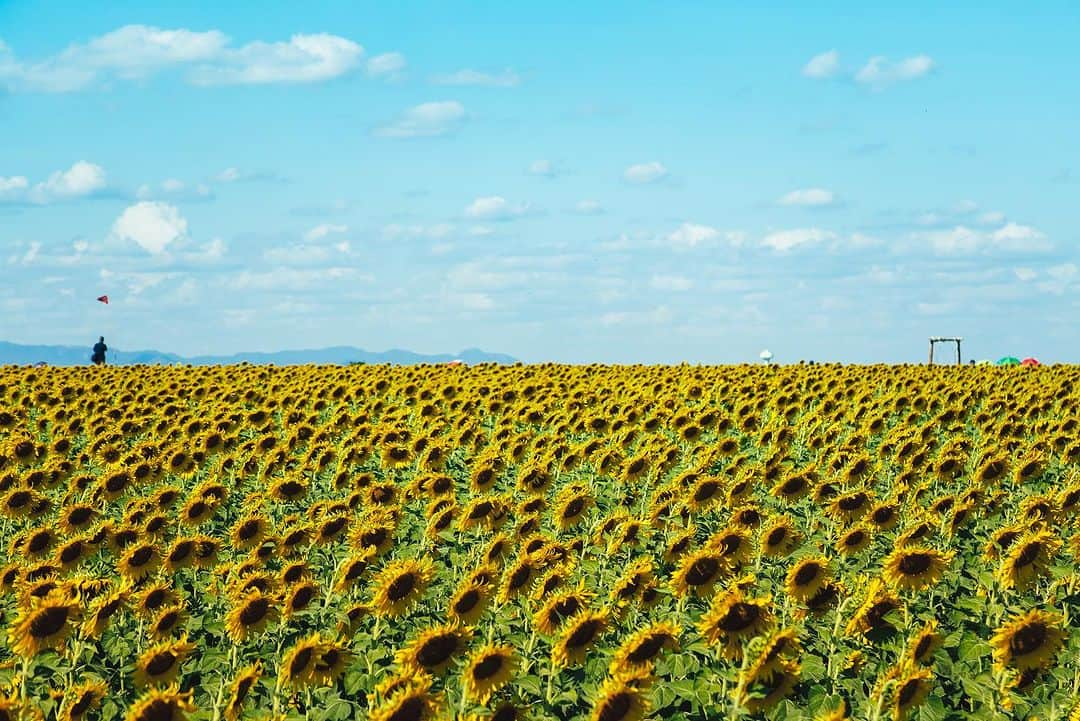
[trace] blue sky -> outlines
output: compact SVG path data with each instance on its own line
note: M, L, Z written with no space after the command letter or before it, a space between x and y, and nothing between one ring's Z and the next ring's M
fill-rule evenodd
M766 346L779 360L920 361L929 335L963 335L970 356L1035 355L1047 361L1077 360L1080 350L1073 321L1080 309L1080 141L1080 8L1069 2L953 4L909 2L888 11L854 3L765 3L745 8L705 2L483 3L100 3L88 14L81 3L2 1L0 9L0 338L21 343L89 344L101 332L119 349L152 348L188 354L344 345L447 353L476 345L531 361L728 362L751 360Z

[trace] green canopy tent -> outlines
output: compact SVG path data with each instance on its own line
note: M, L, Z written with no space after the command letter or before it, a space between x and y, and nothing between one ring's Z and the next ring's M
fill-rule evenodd
M998 360L996 363L997 366L1017 366L1021 364L1021 360L1015 357L1007 356Z

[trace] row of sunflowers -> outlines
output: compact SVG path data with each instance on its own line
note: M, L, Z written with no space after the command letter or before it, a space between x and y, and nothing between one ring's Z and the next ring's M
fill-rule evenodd
M0 719L95 719L137 721L523 719L761 718L799 720L1080 719L1080 634L1072 621L1079 606L1080 372L1062 365L1019 375L995 369L865 366L723 367L569 366L241 367L0 368L0 623Z

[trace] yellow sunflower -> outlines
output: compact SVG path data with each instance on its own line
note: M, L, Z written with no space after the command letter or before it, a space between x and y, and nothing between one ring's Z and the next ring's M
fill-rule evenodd
M556 641L553 646L551 656L553 664L557 666L566 666L581 663L584 659L590 647L594 644L607 628L609 617L608 612L585 609L566 621Z
M652 668L653 661L666 649L676 648L678 644L679 626L669 622L657 622L635 632L621 644L614 654L610 670L614 675L626 671L632 672Z
M1033 609L1025 613L1014 616L996 630L990 642L993 648L995 661L1000 667L1009 666L1020 670L1048 667L1062 646L1067 635L1062 626L1062 618L1059 614Z
M805 603L815 596L830 579L831 573L828 560L820 557L805 558L798 561L789 570L785 580L785 588L788 595L794 600Z
M268 624L278 620L280 612L274 604L274 598L254 588L245 594L233 598L231 607L225 617L225 629L236 644L252 636L262 633Z
M512 646L487 644L473 654L464 673L464 688L466 696L484 705L494 692L508 683L518 663L517 656Z
M921 591L938 583L952 559L952 552L943 552L924 546L906 546L895 549L883 562L883 576L894 587L905 590Z
M184 637L178 640L169 640L161 642L150 647L136 659L134 676L135 684L140 687L145 687L152 684L158 686L171 683L179 673L179 668L190 653L197 648Z
M617 675L607 678L599 688L590 713L589 721L640 721L649 710L647 696L629 680Z
M373 581L375 589L371 604L376 614L392 617L401 615L422 596L427 586L434 576L433 564L427 557L416 560L410 559L393 561L380 570Z
M130 707L124 717L124 721L160 721L164 719L171 721L184 721L187 713L194 712L197 708L191 703L192 691L180 692L178 684L173 684L163 688L157 687L149 689Z
M76 601L58 593L53 593L40 598L31 597L27 605L21 605L18 613L9 631L9 646L13 652L30 658L44 649L61 647L78 619L79 609Z
M455 624L445 624L422 630L409 645L399 651L396 656L397 663L402 666L415 668L434 675L442 673L454 658L465 651L471 634L467 629Z

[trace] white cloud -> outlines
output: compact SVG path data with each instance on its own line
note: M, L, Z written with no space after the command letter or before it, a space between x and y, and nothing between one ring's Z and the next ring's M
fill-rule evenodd
M208 185L200 183L193 185L189 185L179 179L167 179L157 188L145 183L136 190L136 197L141 200L159 199L164 198L178 200L207 200L213 198L213 191Z
M683 292L691 290L694 286L694 282L685 276L673 275L653 275L649 281L650 287L654 289L669 292Z
M465 86L514 87L520 84L520 77L512 70L508 68L496 74L482 72L466 68L450 74L433 76L432 81L436 85Z
M28 179L24 176L14 176L10 177L0 177L0 197L7 195L14 195L23 191L27 188L29 184Z
M165 252L170 244L187 237L188 223L176 207L162 202L142 201L126 208L113 224L112 231L113 237L122 241L133 242L151 254L156 255Z
M527 214L530 210L530 206L526 203L514 205L501 196L486 196L477 198L464 209L464 215L470 218L488 220L506 220Z
M815 228L802 228L775 232L768 235L761 241L762 245L779 252L786 252L797 247L835 239L835 233Z
M943 255L960 254L968 254L986 250L1021 251L1044 251L1051 247L1044 234L1032 227L1010 222L993 232L985 232L962 225L958 225L950 229L915 234L915 238L928 243L935 252Z
M441 101L424 103L408 109L393 123L375 129L374 134L381 137L398 138L433 137L447 134L456 129L465 118L466 113L462 104L456 101Z
M710 243L718 239L721 234L719 230L710 226L686 222L682 224L675 230L668 234L667 239L672 245L683 248L693 248Z
M304 235L305 242L313 242L332 234L346 233L349 229L347 225L333 224L320 224L307 231Z
M34 186L30 193L31 202L46 203L56 199L71 198L85 196L106 188L106 177L104 169L95 164L84 161L78 161L65 171L57 171L51 174L47 180Z
M651 183L662 179L668 175L668 170L663 164L657 161L650 162L632 165L626 168L623 174L624 179L628 182L638 184Z
M1043 233L1032 227L1018 224L1014 222L1010 222L992 233L990 237L995 243L1003 247L1022 249L1033 246L1039 246L1046 237Z
M317 82L342 75L356 66L363 52L362 47L351 40L328 34L295 34L286 42L254 42L238 47L230 47L230 38L218 30L200 32L183 29L165 29L141 25L128 25L92 39L85 44L72 45L60 53L37 62L19 62L9 52L6 64L0 66L0 77L10 89L46 92L71 92L118 80L139 80L169 69L188 68L187 80L196 85L291 83Z
M981 224L988 225L998 225L1004 223L1006 219L1005 213L998 211L988 211L981 214L978 219Z
M188 77L195 85L221 85L319 82L343 75L356 67L363 52L362 47L351 40L329 34L321 33L312 35L294 34L288 42L269 43L258 41L234 50L227 50L218 56L215 63L196 67Z
M917 55L893 63L883 56L875 56L870 58L866 64L855 75L855 81L875 89L883 89L897 82L916 79L925 76L935 67L933 59L926 55Z
M549 177L553 177L556 173L552 163L550 160L535 160L527 169L528 174L533 175Z
M361 273L355 268L343 267L333 267L310 269L280 267L265 271L242 271L236 274L222 278L222 282L232 288L242 290L302 291L322 287L328 283L344 281L370 281L372 277Z
M1028 282L1035 279L1039 275L1034 269L1023 267L1013 269L1014 274L1017 278L1019 280L1023 282Z
M814 57L803 67L802 74L807 77L818 79L825 79L833 77L839 72L839 53L835 50L830 50Z
M1058 265L1052 266L1046 269L1047 280L1042 281L1037 284L1038 288L1044 292L1052 293L1058 295L1062 294L1073 285L1074 282L1080 274L1080 269L1074 263L1066 263Z
M404 55L398 52L390 52L375 56L369 59L366 64L366 73L371 77L386 77L393 78L399 75L405 68L407 63Z
M392 224L385 226L382 230L383 238L389 240L410 240L421 239L438 240L446 237L455 230L453 225L445 223L429 225L416 224L412 225Z
M777 201L779 205L790 206L813 207L822 207L833 205L836 200L833 192L822 188L810 188L808 189L800 189L792 191L784 195Z
M593 215L603 213L604 209L602 205L599 201L588 199L578 201L574 207L575 213L586 215Z

